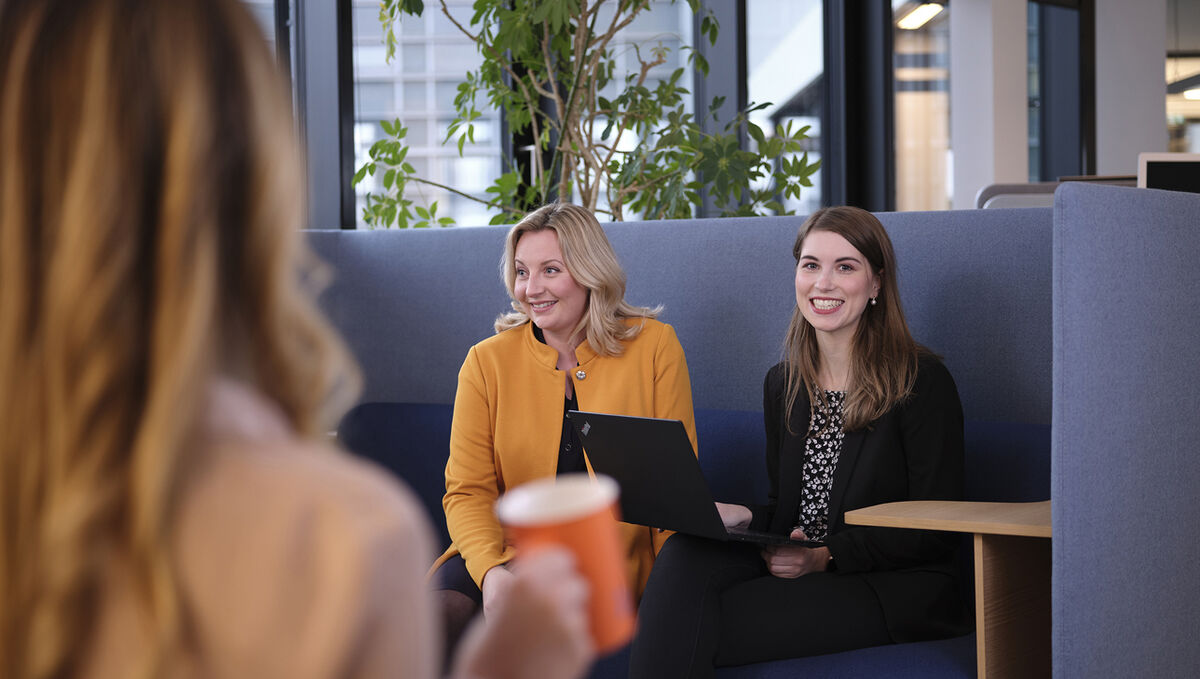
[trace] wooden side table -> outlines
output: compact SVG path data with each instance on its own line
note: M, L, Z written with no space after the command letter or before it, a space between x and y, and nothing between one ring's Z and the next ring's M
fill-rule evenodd
M847 512L844 517L847 524L973 533L974 537L974 564L978 678L1051 677L1051 502L1047 501L1031 503L1005 503L938 501L914 501L883 504Z

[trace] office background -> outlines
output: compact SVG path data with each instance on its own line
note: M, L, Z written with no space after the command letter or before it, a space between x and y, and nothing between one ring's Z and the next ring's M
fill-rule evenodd
M812 188L786 206L802 215L823 204L852 204L880 212L974 207L977 191L990 184L1055 180L1066 175L1134 175L1139 151L1200 151L1200 3L1182 0L946 0L937 14L916 29L898 25L921 3L903 0L703 0L722 25L716 45L694 39L696 19L685 1L658 0L624 32L622 50L632 43L672 47L672 58L651 75L662 77L681 64L680 43L703 50L712 68L707 78L694 75L694 102L725 96L724 119L749 102L772 104L756 115L764 130L786 121L812 126L809 154L823 161ZM492 112L460 157L454 145L442 146L457 84L481 57L442 14L439 1L429 1L422 17L402 19L396 58L386 62L376 0L248 0L289 73L309 159L311 225L315 228L362 228L361 205L371 180L354 188L349 180L380 133L379 119L400 117L409 128L410 160L421 175L479 196L508 159L521 156L505 136L501 111ZM426 186L415 198L424 203L435 201L461 225L487 224L488 207ZM471 0L446 0L455 16L469 18Z

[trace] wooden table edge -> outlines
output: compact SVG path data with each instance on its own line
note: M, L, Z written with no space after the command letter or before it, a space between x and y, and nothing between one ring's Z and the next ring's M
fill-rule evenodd
M846 524L986 534L1052 538L1051 502L1047 500L1042 502L1012 503L957 501L909 501L882 504L845 512Z

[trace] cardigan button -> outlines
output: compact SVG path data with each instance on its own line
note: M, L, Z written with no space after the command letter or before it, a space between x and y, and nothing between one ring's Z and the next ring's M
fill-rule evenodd
M576 371L575 375L578 380L583 380L587 378L587 374L583 369Z

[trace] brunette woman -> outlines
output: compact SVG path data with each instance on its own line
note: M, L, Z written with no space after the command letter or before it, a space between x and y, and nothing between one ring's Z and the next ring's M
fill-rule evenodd
M769 371L763 384L769 502L760 508L717 503L726 526L745 525L802 540L820 541L824 546L745 547L677 534L665 543L641 604L630 675L634 677L712 677L715 667L843 651L872 645L940 638L964 632L954 559L956 539L934 532L850 526L843 519L846 511L888 501L960 499L963 479L963 428L961 408L954 381L939 359L912 339L901 307L895 257L886 231L871 213L855 208L840 207L818 210L802 226L794 244L796 305L785 343L785 359Z

